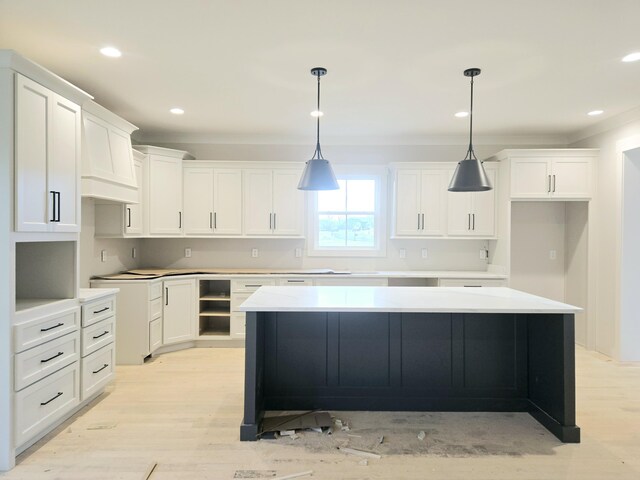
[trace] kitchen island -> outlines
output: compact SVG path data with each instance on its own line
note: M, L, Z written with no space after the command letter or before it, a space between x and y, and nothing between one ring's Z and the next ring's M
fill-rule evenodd
M240 430L240 440L257 440L265 411L290 410L444 411L527 412L563 442L580 442L580 429L575 424L574 315L580 308L507 288L405 287L262 287L240 306L246 313L246 351L244 417Z

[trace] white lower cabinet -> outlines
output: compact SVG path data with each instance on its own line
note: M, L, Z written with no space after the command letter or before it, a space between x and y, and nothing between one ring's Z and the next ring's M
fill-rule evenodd
M438 286L443 287L506 287L507 283L506 279L476 279L478 278L458 279L451 278L449 279L439 279Z
M115 375L115 351L114 344L112 343L81 359L81 366L82 373L81 396L81 400L85 400L102 390L105 386L113 380Z
M163 345L186 341L195 339L196 333L195 298L195 281L190 279L188 280L174 280L164 281L163 329Z
M80 367L78 361L71 364L28 387L16 393L15 398L15 444L19 447L44 431L67 413L74 409L80 402L79 392L80 382Z
M162 330L162 317L160 316L151 321L149 324L149 350L151 354L160 347L162 346L163 335Z
M231 314L231 319L230 336L233 338L245 339L246 335L246 316L244 312L235 312Z

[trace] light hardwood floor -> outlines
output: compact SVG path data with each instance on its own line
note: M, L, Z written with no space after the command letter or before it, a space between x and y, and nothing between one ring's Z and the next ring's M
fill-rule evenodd
M150 466L158 463L149 480L187 479L273 478L307 470L314 470L313 479L610 479L640 479L640 364L622 365L582 349L577 350L577 423L582 427L582 444L563 445L526 414L333 412L336 416L350 422L351 431L326 435L306 433L296 440L284 439L255 442L239 442L243 389L243 349L191 349L164 355L142 366L117 367L117 382L107 394L19 457L17 467L0 479L130 479L141 480L147 477ZM344 445L379 452L383 458L360 465L362 459L338 451L336 447ZM421 429L427 437L421 441L416 436ZM384 444L376 445L379 435L385 435Z

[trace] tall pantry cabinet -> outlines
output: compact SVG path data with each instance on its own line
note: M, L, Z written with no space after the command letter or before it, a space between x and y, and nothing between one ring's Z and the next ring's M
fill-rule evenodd
M0 471L12 468L17 454L39 439L79 405L81 384L78 345L80 311L78 297L78 249L80 221L81 107L91 96L11 50L0 51ZM41 363L51 350L64 351L37 371L30 367Z

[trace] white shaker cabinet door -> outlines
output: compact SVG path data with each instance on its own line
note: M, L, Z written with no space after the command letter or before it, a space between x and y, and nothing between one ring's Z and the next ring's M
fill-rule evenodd
M54 99L52 103L52 119L50 140L51 144L50 155L48 163L48 190L55 192L55 215L56 221L50 223L52 231L61 232L75 232L80 231L79 210L79 177L81 134L81 108L77 105L54 93Z
M399 170L396 175L396 185L395 222L396 220L395 231L396 235L403 236L412 236L421 235L422 231L421 216L421 170Z
M244 176L243 189L244 202L243 206L244 214L244 230L247 235L272 235L273 216L272 203L273 193L272 170L268 169L248 169L243 172Z
M496 233L496 190L498 187L496 183L496 171L491 169L485 168L488 178L494 189L482 192L475 192L471 194L472 197L471 228L468 235L482 237L493 237Z
M440 170L423 170L421 176L421 219L421 234L427 236L436 236L445 234L445 211L446 177L447 173Z
M274 235L303 235L304 192L297 188L302 172L298 170L273 170L273 210L272 230Z
M163 332L163 344L168 344L191 340L195 339L195 288L193 280L164 281Z
M149 227L151 235L166 235L173 236L181 234L183 225L182 206L182 163L180 159L165 156L149 155Z
M471 193L467 192L448 192L447 202L448 206L447 233L451 236L469 236L471 231L472 213L472 209L471 204L472 200Z
M552 184L551 192L553 197L564 198L589 198L592 196L591 189L591 160L580 158L557 158L552 161Z
M243 200L242 189L242 170L238 169L214 169L213 180L214 203L213 224L215 234L226 235L238 235L242 234L242 217L243 211L242 204Z
M543 158L517 158L512 161L511 166L511 198L547 198L550 194L552 188L551 167L551 161Z
M47 187L47 165L49 154L48 133L51 120L51 92L40 85L20 75L16 75L15 134L15 202L16 208L15 215L16 231L47 232L49 220L53 218L53 195Z
M125 205L124 216L124 231L126 235L141 235L143 231L143 221L142 214L143 204L139 203L137 204L129 204ZM144 201L143 188L143 165L141 161L137 159L134 159L134 171L138 188L138 197L140 203Z
M213 168L207 167L185 167L183 171L184 177L184 231L186 235L192 235L213 234L214 199L214 172Z

